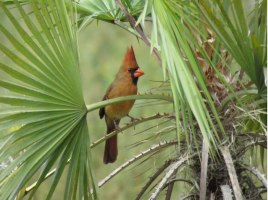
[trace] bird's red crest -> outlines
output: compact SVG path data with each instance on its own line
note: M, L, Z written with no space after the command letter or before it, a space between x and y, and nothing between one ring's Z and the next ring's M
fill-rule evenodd
M124 58L123 63L134 62L132 61L136 62L135 54L134 53L132 45L131 48L127 48L127 50Z

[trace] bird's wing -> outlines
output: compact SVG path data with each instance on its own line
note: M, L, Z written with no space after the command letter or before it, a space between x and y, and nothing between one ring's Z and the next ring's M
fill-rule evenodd
M103 98L102 101L104 101L110 98L108 98L109 96L109 94L112 90L112 85L110 85L107 90L106 93ZM101 120L104 116L105 114L105 107L103 107L99 109L99 114Z

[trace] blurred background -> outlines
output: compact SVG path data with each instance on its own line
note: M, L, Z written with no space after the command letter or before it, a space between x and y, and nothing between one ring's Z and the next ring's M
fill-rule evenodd
M161 83L152 81L164 81L163 76L162 69L158 64L155 59L150 53L148 48L142 41L138 41L137 38L119 27L107 23L99 22L97 26L96 21L79 33L81 66L81 70L83 82L84 94L86 104L90 104L102 100L107 88L114 79L120 66L125 54L126 48L132 45L136 56L137 61L140 67L146 74L138 80L138 92L142 94L147 92L160 93L168 93L172 91L151 91L151 89L160 85ZM123 134L119 133L118 143L119 153L118 160L112 164L104 165L102 161L104 148L104 143L93 149L94 162L98 180L100 180L119 166L134 156L147 149L153 144L158 143L167 138L158 138L135 148L127 149L129 145L144 139L161 130L162 126L157 126L149 130L134 136L134 134L138 133L146 128L157 125L165 120L158 119L156 120L147 122L136 126L135 130L131 128L123 132ZM146 179L153 170L152 169L146 173L146 167L153 166L153 164L159 158L152 158L150 162L137 167L129 171L128 170L136 165L138 162L122 173L115 177L101 188L101 192L103 199L134 199L136 194L140 191L142 185L147 181ZM173 109L171 104L156 105L158 103L148 104L143 104L150 101L137 100L129 115L138 118L152 115L158 112L169 112ZM88 114L88 124L90 132L91 141L96 141L106 133L106 125L104 119L100 120L98 110ZM121 126L130 121L127 117L120 121ZM175 132L171 135L175 138Z

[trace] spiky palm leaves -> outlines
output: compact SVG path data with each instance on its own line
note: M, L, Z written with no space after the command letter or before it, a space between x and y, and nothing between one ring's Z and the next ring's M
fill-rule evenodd
M201 133L204 137L202 159L202 165L197 162L189 166L197 177L201 177L200 186L191 196L199 196L202 200L207 195L214 193L212 198L219 199L223 196L219 188L228 182L233 189L236 199L241 199L243 195L248 198L261 198L260 193L266 192L266 188L259 188L253 184L252 179L246 172L244 153L255 145L260 145L261 164L263 162L264 148L266 148L266 131L267 127L265 119L266 107L266 88L264 80L263 68L266 62L265 57L265 45L260 47L260 41L266 41L264 28L266 12L261 9L266 8L266 2L262 2L259 7L256 2L253 19L258 24L247 26L242 1L233 2L230 8L228 3L216 1L214 4L204 1L200 3L193 1L199 13L195 17L204 19L210 26L205 23L198 27L190 18L186 9L193 11L195 8L189 4L178 3L171 1L158 1L150 4L154 25L151 38L152 46L160 42L156 39L158 30L161 43L162 54L163 66L167 60L170 73L171 84L175 102L175 108L178 131L182 125L182 131L187 142L183 145L182 155L187 150L198 151L198 145L202 143ZM206 135L202 130L202 123L197 119L191 119L191 111L195 105L182 100L185 98L189 101L185 93L188 88L173 80L176 72L181 73L185 70L179 67L172 69L174 57L170 56L176 51L169 39L175 36L183 55L197 80L197 84L201 90L202 97L207 100L206 106L208 113L208 119L211 123L215 135L218 140L216 149L219 149L223 157L218 154L215 158L212 152L208 163L207 156L208 152L207 147ZM172 175L176 174L172 166L167 173L169 177L164 177L156 187L156 191L152 195L150 199L155 199L164 186L170 182L170 186L167 191L167 199L170 198L173 186ZM204 74L205 80L197 77L201 75L192 65L187 45L181 37L182 32L186 36L186 40L193 46L192 51L195 55ZM253 130L247 128L252 122L255 130L262 133L256 141L252 141L252 137L244 137ZM189 148L189 135L193 135L197 149ZM138 22L143 21L145 15L150 9L147 2ZM235 19L231 19L227 14L228 8L233 10ZM191 126L184 125L188 115ZM213 101L213 107L206 93L208 91ZM181 19L182 23L177 22L174 13ZM262 182L264 177L258 171L258 176ZM151 184L147 184L142 190L143 193ZM208 189L206 192L206 178L208 178ZM218 15L217 9L222 12L224 16ZM230 146L230 151L225 147L219 147L223 145ZM176 86L180 95L176 97ZM203 81L206 83L206 89L203 89ZM179 157L170 158L175 162ZM179 146L182 145L178 134ZM251 39L247 34L251 30ZM225 22L229 29L224 28ZM209 136L214 145L213 137ZM243 37L238 39L238 33ZM218 111L215 116L215 107ZM234 68L239 62L240 66ZM177 100L182 102L176 104ZM234 170L238 171L237 176ZM199 116L195 112L195 117ZM259 48L258 54L256 48ZM173 11L172 15L169 11Z

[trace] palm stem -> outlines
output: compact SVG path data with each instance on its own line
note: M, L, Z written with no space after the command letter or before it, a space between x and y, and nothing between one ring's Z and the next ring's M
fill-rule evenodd
M142 39L148 47L149 49L151 48L151 44L150 43L142 31L139 26L136 25L136 21L134 19L130 14L128 11L119 0L114 0L122 11L126 16L127 17L129 21L136 30L140 35ZM152 52L157 61L162 68L162 63L161 59L155 50L152 51L154 52Z

